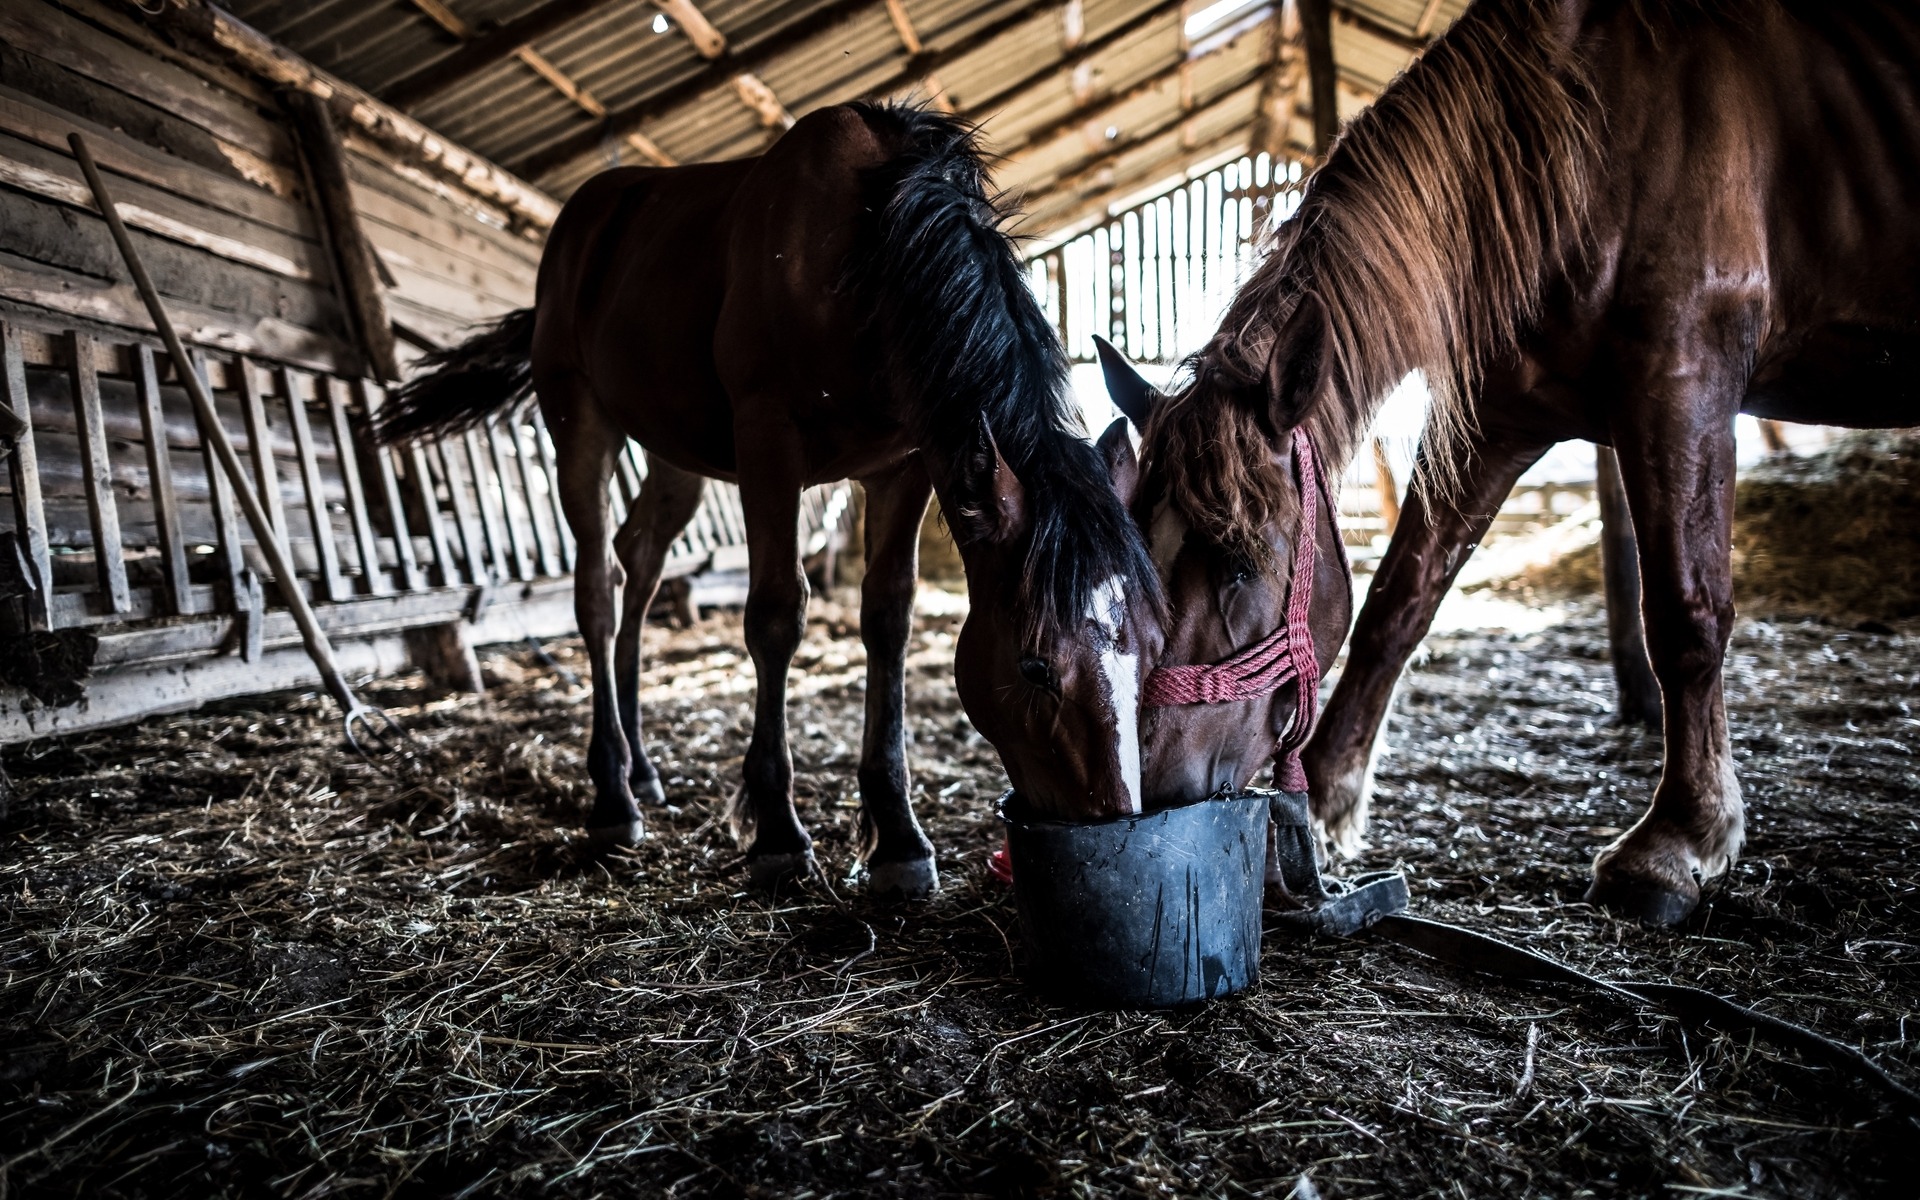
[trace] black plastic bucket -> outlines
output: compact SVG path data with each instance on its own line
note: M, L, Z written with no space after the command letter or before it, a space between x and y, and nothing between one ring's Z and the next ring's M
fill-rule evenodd
M1261 792L1205 800L1157 812L1094 823L1073 823L1028 818L1013 792L1002 797L999 811L1008 829L1014 888L1033 985L1075 1006L1103 1008L1164 1008L1188 1005L1238 992L1258 980L1265 853L1269 823L1268 794Z

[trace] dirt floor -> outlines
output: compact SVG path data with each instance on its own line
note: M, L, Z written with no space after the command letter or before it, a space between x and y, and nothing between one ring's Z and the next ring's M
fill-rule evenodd
M1684 1034L1671 1023L1460 975L1378 942L1269 942L1254 992L1182 1014L1090 1014L1054 1008L1023 989L1012 898L985 876L1000 768L961 714L948 674L957 616L923 617L914 643L911 726L919 810L938 846L947 891L930 905L882 907L845 886L773 905L742 895L741 858L719 819L745 744L750 675L732 619L662 634L646 682L653 739L674 799L638 852L601 858L582 846L584 693L573 644L493 653L488 702L431 701L405 676L372 689L428 743L423 776L400 782L335 752L333 719L315 698L276 697L0 754L12 783L0 829L0 1193L108 1196L671 1195L1913 1196L1920 1136L1860 1089L1743 1040ZM1650 931L1578 905L1592 852L1637 816L1657 770L1657 740L1611 726L1602 621L1590 604L1540 633L1438 636L1399 705L1367 866L1401 865L1413 875L1415 911L1473 924L1610 975L1698 983L1856 1043L1909 1081L1920 1074L1920 876L1915 860L1916 624L1856 628L1790 620L1740 623L1730 669L1735 745L1751 811L1748 856L1689 930ZM835 878L849 867L863 658L846 610L820 604L799 661L793 710L802 807Z

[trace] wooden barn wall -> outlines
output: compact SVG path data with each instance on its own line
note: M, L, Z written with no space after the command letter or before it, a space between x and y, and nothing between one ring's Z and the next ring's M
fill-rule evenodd
M87 133L159 287L190 341L326 371L354 372L360 364L308 190L302 156L279 96L229 68L182 53L141 24L131 11L88 0L8 0L0 6L0 304L15 313L145 329L146 318L66 148L67 132ZM389 306L398 325L425 340L446 341L473 322L531 302L539 242L509 229L505 214L394 161L349 135L349 166L361 219L390 279Z

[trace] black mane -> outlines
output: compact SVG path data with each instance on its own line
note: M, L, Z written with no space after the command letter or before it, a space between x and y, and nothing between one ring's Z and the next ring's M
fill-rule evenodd
M1089 612L1095 588L1116 575L1125 579L1130 593L1160 604L1160 585L1143 538L1114 491L1105 465L1068 397L1068 361L1056 331L1035 298L1011 238L999 228L1007 213L987 190L986 165L975 127L956 117L918 106L861 104L855 107L882 138L900 149L867 180L875 237L860 239L868 254L853 266L853 285L864 291L891 391L906 404L921 446L949 462L968 454L983 418L1006 462L1025 489L1032 537L1020 596L1035 639L1070 631Z

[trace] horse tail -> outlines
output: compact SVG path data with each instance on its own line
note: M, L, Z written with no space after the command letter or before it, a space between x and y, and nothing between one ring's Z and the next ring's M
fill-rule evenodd
M384 443L396 443L416 438L456 433L481 423L494 414L532 396L531 355L536 310L528 308L511 311L456 346L432 352L421 359L418 373L394 390L375 422L375 438Z

